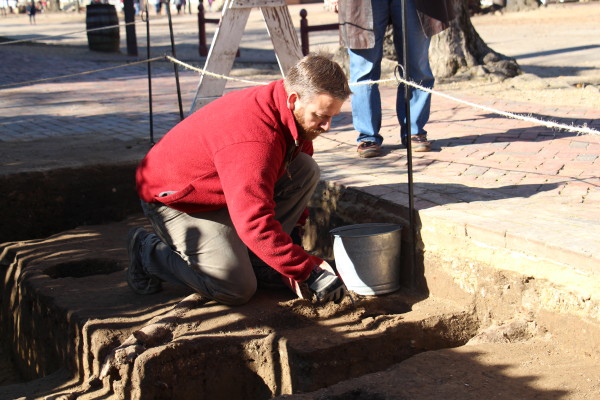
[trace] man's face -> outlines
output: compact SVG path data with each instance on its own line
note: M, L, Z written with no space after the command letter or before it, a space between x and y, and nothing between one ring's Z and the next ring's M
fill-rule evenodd
M305 140L313 140L322 133L330 130L332 117L339 114L344 101L336 98L327 94L321 94L317 95L309 102L304 102L293 92L288 99L290 107L294 114L300 137Z

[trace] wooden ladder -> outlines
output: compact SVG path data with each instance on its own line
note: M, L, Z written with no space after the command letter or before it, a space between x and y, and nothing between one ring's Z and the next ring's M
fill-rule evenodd
M256 7L260 8L270 36L278 63L283 76L303 56L299 41L290 16L285 0L227 0L224 6L220 24L216 31L203 69L215 74L228 76L231 71L238 48L252 8ZM202 74L191 107L190 114L212 101L222 96L226 85L226 80L221 78Z

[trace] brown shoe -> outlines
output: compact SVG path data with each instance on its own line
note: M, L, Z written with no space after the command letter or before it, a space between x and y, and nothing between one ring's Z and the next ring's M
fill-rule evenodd
M381 155L381 146L374 142L366 141L365 142L361 142L358 146L357 150L359 157L364 158L369 158L376 157Z
M413 152L429 152L431 149L431 144L432 143L427 140L427 136L424 134L419 134L415 135L412 135L411 140L411 148Z

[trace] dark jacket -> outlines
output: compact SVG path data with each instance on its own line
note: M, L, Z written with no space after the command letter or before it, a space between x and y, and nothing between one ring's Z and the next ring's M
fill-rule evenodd
M339 0L340 43L344 47L355 49L373 48L375 40L373 29L373 24L372 5L370 0ZM426 36L430 37L446 29L454 17L454 13L451 4L451 0L415 0L417 11L422 28Z

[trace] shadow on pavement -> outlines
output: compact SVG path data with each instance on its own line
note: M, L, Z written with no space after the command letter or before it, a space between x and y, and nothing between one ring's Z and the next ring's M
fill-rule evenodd
M503 125L499 125L498 132L492 133L485 133L435 139L432 146L434 151L439 151L443 148L462 146L473 144L496 144L518 142L541 142L563 138L573 138L581 135L576 132L561 131L543 126L537 126L502 130ZM545 121L571 126L576 124L593 128L600 125L598 122L592 119L584 119L574 120L571 118L559 118L554 116L539 114L524 115L526 116ZM482 114L476 119L498 119L497 114ZM585 142L585 137L581 137L581 141ZM501 151L502 147L496 150Z

